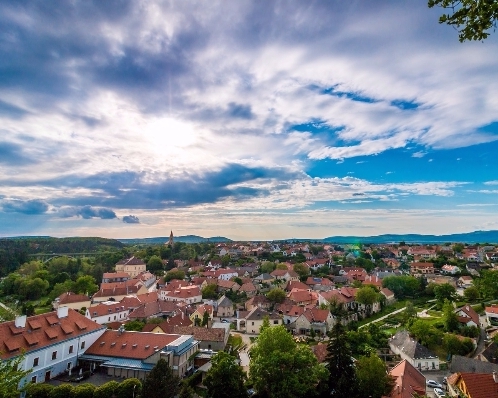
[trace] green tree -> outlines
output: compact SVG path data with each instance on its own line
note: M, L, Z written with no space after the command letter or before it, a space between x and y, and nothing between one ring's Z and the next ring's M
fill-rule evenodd
M293 398L313 396L316 385L327 377L327 370L317 362L316 358L307 345L298 345L287 330L281 325L263 330L250 351L251 360L249 373L255 389L260 395L275 398Z
M441 341L442 333L434 327L428 322L421 319L417 319L411 326L409 329L410 333L414 335L419 342L423 345L428 346L433 346L437 345Z
M94 392L94 398L109 398L116 397L116 392L119 386L119 382L112 380L96 388Z
M211 360L211 367L204 378L203 383L207 389L207 396L210 398L247 398L247 393L244 384L246 377L245 373L237 363L235 358L227 353L220 350Z
M479 299L479 292L477 288L475 286L471 286L464 290L464 296L468 301L473 302Z
M195 392L192 387L188 386L189 385L184 384L181 389L180 391L179 398L193 398L194 396Z
M74 283L73 288L73 292L79 294L83 294L92 295L96 292L97 292L99 288L96 282L95 278L89 275L85 275L78 278Z
M71 393L73 389L72 385L68 384L61 384L61 385L54 387L50 393L49 397L52 398L66 398L71 397Z
M459 326L458 319L453 306L451 302L447 300L445 300L443 306L443 321L445 329L447 332L451 332L457 330Z
M263 262L261 266L260 267L260 272L262 273L266 273L270 274L272 272L276 269L276 267L275 263L271 262Z
M169 282L174 279L181 280L185 279L185 272L180 270L172 270L167 272L164 278L166 282Z
M490 29L496 29L498 17L498 1L494 0L484 0L480 1L472 0L429 0L428 5L430 8L438 6L450 11L441 15L439 19L439 23L449 25L457 29L460 42L476 40L480 41L488 38Z
M217 292L217 285L215 284L207 284L202 290L202 298L205 299L217 299L218 295Z
M205 326L207 327L209 320L209 314L206 310L203 315L201 326Z
M30 373L30 370L25 371L21 369L21 365L24 360L24 355L21 355L12 359L0 360L0 397L5 398L18 398L20 393L24 391L27 386L19 387L20 383L25 376Z
M445 284L438 285L434 287L434 294L437 301L441 304L443 304L445 300L451 301L455 301L456 297L456 289L451 285L447 283L443 283Z
M51 391L54 387L52 385L39 383L31 383L27 386L26 393L26 398L49 398L49 395Z
M358 395L358 386L355 368L353 361L352 352L348 340L345 327L342 323L341 317L338 317L335 324L330 333L330 339L327 346L327 354L326 361L328 365L329 376L328 381L328 396L335 398L343 398L341 397L356 398Z
M133 320L124 324L124 327L126 331L138 331L138 332L142 331L142 330L145 325L145 323L139 320Z
M95 387L93 384L87 383L85 383L74 387L71 391L70 398L93 398Z
M356 375L358 382L359 392L359 396L364 397L380 398L389 394L392 390L394 384L392 379L388 373L384 362L376 355L371 355L369 356L364 356L359 359L356 364Z
M413 296L419 291L420 287L420 282L417 278L410 276L404 275L402 276L389 276L383 279L383 287L385 287L392 291L398 299L403 298L407 296Z
M280 288L272 288L267 294L267 298L273 303L281 303L285 300L286 296L286 295L285 291Z
M411 301L407 301L405 310L402 314L403 320L403 324L408 325L409 325L412 320L416 317L417 313L416 309Z
M156 255L152 255L149 259L147 263L147 268L150 272L160 276L164 273L164 265L160 257Z
M480 296L485 299L495 299L498 295L498 272L490 270L482 270L480 278L474 279L474 286L478 289Z
M139 396L142 388L142 384L140 380L136 378L130 378L120 382L117 391L117 398L133 398Z
M293 269L299 276L301 280L305 279L310 273L310 271L308 267L302 263L296 263L295 265L294 263Z
M379 302L380 300L380 295L376 289L371 286L365 286L360 288L359 288L356 295L356 300L357 302L366 306L371 306L375 303Z
M49 299L53 300L58 297L62 294L66 292L73 292L73 288L74 282L71 280L67 280L64 282L60 283L56 283L53 288L49 295Z
M178 393L180 388L179 387L180 378L174 375L172 370L164 359L161 358L156 364L144 381L142 391L142 396L149 398L174 398Z

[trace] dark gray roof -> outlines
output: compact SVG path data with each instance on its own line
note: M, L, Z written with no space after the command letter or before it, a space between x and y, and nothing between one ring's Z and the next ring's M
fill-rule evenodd
M217 303L218 307L231 307L233 306L233 302L228 298L226 296L222 296L218 301Z
M498 345L494 342L493 342L480 354L489 362L496 364L498 363Z
M266 316L268 316L271 320L275 319L279 319L281 318L279 314L277 313L269 312L262 309L258 307L256 307L246 316L246 320L261 320Z
M491 363L465 357L456 355L454 355L451 360L450 367L451 372L455 373L458 372L481 373L491 374L495 371L498 371L498 364Z
M427 348L419 343L414 339L410 337L408 331L403 330L396 333L396 335L391 338L389 343L397 347L400 351L404 352L407 356L413 359L438 358L435 354Z

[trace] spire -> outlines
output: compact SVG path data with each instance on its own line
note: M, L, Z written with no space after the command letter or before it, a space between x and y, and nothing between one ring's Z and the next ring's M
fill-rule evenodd
M170 233L169 240L167 244L169 246L173 246L174 242L173 237L174 239L173 234L173 232L171 231Z

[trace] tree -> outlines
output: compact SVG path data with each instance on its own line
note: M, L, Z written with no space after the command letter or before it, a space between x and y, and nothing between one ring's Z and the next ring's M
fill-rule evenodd
M459 325L457 316L454 310L454 308L450 301L446 300L445 299L443 306L443 321L445 329L447 332L451 332L457 330Z
M474 301L478 300L479 296L479 292L477 288L475 286L471 286L464 290L464 297L469 301Z
M451 301L455 301L456 297L456 289L451 285L447 283L445 283L434 287L434 294L437 301L441 304L443 304L445 300Z
M117 389L117 398L133 398L139 396L142 388L142 384L140 380L136 378L130 378L125 380L120 383Z
M30 370L23 371L21 365L24 360L24 354L11 359L4 360L0 360L0 397L5 398L18 398L20 393L25 390L26 386L22 387L18 387L20 383L25 376L30 373Z
M273 303L281 303L285 300L286 296L286 295L285 291L279 288L272 288L267 294L267 298Z
M294 263L293 269L299 276L301 280L305 279L310 273L310 271L308 267L302 263L296 263L295 265Z
M180 391L179 398L193 398L195 393L195 392L191 386L184 384L181 389Z
M268 273L268 274L272 272L276 269L276 267L275 263L271 262L263 262L261 266L260 267L260 272L263 273Z
M277 265L276 263L276 269L279 270L286 270L288 269L286 264L282 263L278 263Z
M348 342L345 326L342 324L342 320L339 316L330 334L330 339L327 348L327 355L326 359L328 366L329 375L328 382L328 388L329 392L328 396L336 398L346 397L350 398L354 398L358 396L358 384L351 349Z
M26 398L49 398L51 390L54 388L52 385L39 383L31 383L27 386L26 393Z
M247 398L247 393L244 384L246 377L245 373L237 363L235 358L227 353L220 350L216 355L212 357L211 362L212 366L206 374L203 383L207 389L207 396L211 398Z
M411 320L415 318L417 314L417 312L412 302L408 301L406 304L406 306L405 310L402 315L403 317L403 322L405 325L410 324Z
M217 285L215 284L207 284L202 290L202 298L205 299L217 299L218 295L217 292Z
M326 379L328 371L320 365L308 346L297 344L283 325L264 329L250 351L251 360L249 373L255 389L259 395L275 398L294 398L312 396L318 383Z
M95 278L89 275L85 275L78 278L75 282L73 286L73 292L75 293L91 295L98 291L98 286L96 283Z
M142 331L142 330L145 325L145 323L139 320L136 320L135 318L135 320L128 322L125 324L124 325L125 330L128 331L138 331L138 332Z
M185 279L185 272L180 270L172 270L167 272L164 278L165 282L169 282L174 279L181 280Z
M356 301L361 304L366 305L372 305L375 303L380 301L380 295L377 291L376 289L371 286L365 286L360 288L359 288L356 295Z
M179 386L180 378L174 375L172 370L166 361L161 357L144 381L142 391L142 396L149 398L172 398L179 393Z
M420 341L422 345L429 346L433 346L439 344L442 333L434 327L428 322L422 319L418 319L412 324L409 330L411 334L413 334L416 338L416 339Z
M147 263L147 268L150 272L155 274L158 275L162 275L164 271L164 266L162 261L160 257L156 255L154 255L150 257L148 262Z
M474 285L478 290L481 298L488 299L493 299L498 296L498 272L494 271L486 270L481 271L481 277L474 279Z
M476 40L480 41L486 39L489 35L488 31L493 28L496 29L498 17L498 0L483 0L479 1L473 0L428 0L428 7L438 6L451 11L450 13L441 15L439 19L439 23L445 23L456 28L458 30L460 42Z
M73 388L71 392L71 398L93 398L95 387L93 384L87 383L85 383L74 387Z
M68 384L61 384L61 385L54 387L50 393L50 398L67 398L71 396L71 393L73 389L72 385Z
M203 315L201 326L205 326L207 327L209 320L209 315L208 311L205 311Z
M94 392L94 398L112 398L113 396L117 396L115 394L120 384L116 381L112 380L96 388Z
M420 282L417 278L410 276L404 275L402 276L390 276L383 279L383 287L385 287L392 291L398 299L403 298L407 296L413 296L419 291L420 287Z
M376 355L371 355L362 357L356 362L356 375L358 382L359 392L359 396L364 397L380 398L389 394L392 390L394 384L392 379L387 372L384 362Z

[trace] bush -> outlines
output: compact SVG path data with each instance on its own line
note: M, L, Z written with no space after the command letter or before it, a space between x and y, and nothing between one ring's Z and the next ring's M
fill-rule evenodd
M93 398L110 398L114 395L115 391L117 391L119 384L118 382L113 380L106 383L101 386L97 387L94 392Z
M71 398L93 398L95 387L93 384L88 383L84 383L73 388L70 395Z
M142 384L140 380L136 378L129 378L120 383L117 390L117 398L133 398L140 394L142 388Z
M46 384L33 383L28 385L26 392L26 398L49 398L50 393L54 387L52 385Z
M54 387L50 393L49 394L49 398L67 398L71 396L71 393L73 389L72 385L68 384L61 384L61 385Z

